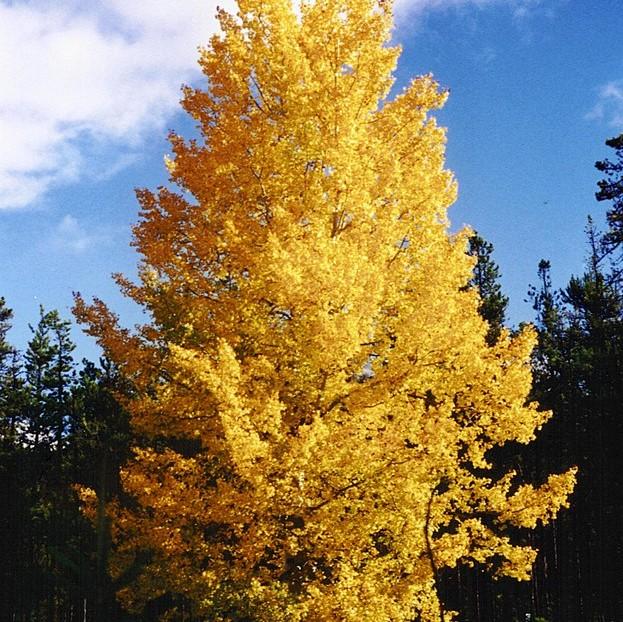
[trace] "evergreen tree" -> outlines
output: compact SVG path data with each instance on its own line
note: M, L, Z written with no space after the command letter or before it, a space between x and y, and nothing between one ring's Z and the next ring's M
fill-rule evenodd
M9 503L4 507L3 520L10 535L14 561L9 564L8 588L13 592L9 600L13 615L36 619L58 619L65 607L69 607L69 594L60 561L63 547L70 538L79 516L68 478L70 465L64 450L71 412L72 367L71 351L74 347L69 338L69 323L62 320L56 311L46 312L41 308L39 323L32 329L33 335L23 358L14 352L5 385L14 438L13 446L7 456L6 487Z
M85 618L91 622L103 622L129 620L119 609L114 598L115 588L106 572L110 540L109 523L103 509L105 504L118 489L118 469L128 456L129 433L128 419L115 397L129 391L114 366L105 361L98 367L85 361L76 381L72 372L74 366L71 356L74 347L69 337L69 322L62 320L57 312L42 311L25 357L6 341L12 314L0 298L0 351L3 355L0 382L0 620L9 622L81 622ZM80 511L75 489L77 483L93 487L103 499L94 530Z
M74 362L71 354L75 347L70 338L70 322L61 319L56 310L46 312L41 307L39 323L34 327L30 326L33 336L29 343L24 358L25 377L30 391L30 407L27 442L38 448L41 443L53 446L60 451L70 422L71 410L69 397L74 379L73 374Z
M600 171L606 174L606 177L598 182L599 190L596 194L597 201L612 201L612 207L607 213L607 218L609 229L604 238L605 246L611 250L618 248L623 241L623 134L606 141L606 145L614 149L616 156L616 161L605 160L596 162L595 166Z
M106 359L102 359L99 366L84 360L73 396L77 415L71 430L68 449L72 457L73 482L96 490L98 501L91 529L87 529L83 520L78 520L80 528L80 538L73 537L67 556L74 561L73 566L82 570L74 579L78 588L88 601L87 609L88 619L94 622L107 622L111 620L121 620L123 616L116 601L115 592L121 585L113 582L107 572L111 544L110 521L105 507L119 491L119 469L129 457L130 434L128 417L118 401L119 396L128 395L130 389L113 364Z
M19 407L18 392L13 390L13 378L17 361L15 352L7 340L7 334L11 326L13 312L7 306L4 298L0 298L0 602L12 611L21 585L15 579L24 575L20 572L20 561L16 554L19 549L19 533L16 534L13 528L15 523L23 517L22 512L23 506L19 486L16 486L16 480L19 476L19 461L17 457L20 452L20 447L16 441Z
M11 326L11 320L13 316L13 311L6 306L6 302L4 298L0 296L0 370L2 370L5 364L5 360L12 350L6 339L9 330Z
M538 265L538 286L531 286L528 295L532 302L533 308L536 313L535 323L538 330L538 344L533 353L533 368L535 375L535 383L540 385L546 378L549 383L553 381L552 371L559 369L561 363L560 340L563 329L563 322L560 293L553 288L551 277L551 263L543 258Z
M7 340L7 334L10 329L13 312L6 304L5 299L0 297L0 441L3 446L0 450L10 450L15 438L17 421L15 391L19 364L17 354Z
M623 401L623 301L610 272L605 270L602 240L589 220L587 231L590 252L585 273L579 277L572 277L564 291L552 291L548 262L540 263L541 287L532 291L538 318L539 342L535 355L536 371L535 395L543 405L555 411L528 457L532 469L544 472L576 463L580 468L573 512L563 514L550 530L542 530L539 535L544 556L534 575L540 577L539 594L545 616L557 621L572 619L595 621L620 618L623 614L623 566L620 556L614 552L623 550L623 540L617 521L623 502L622 461L620 447L623 442L623 420L620 414L620 405Z
M476 262L473 269L473 276L469 283L471 287L477 288L480 298L478 310L480 314L489 324L489 329L487 333L487 341L491 346L497 341L504 325L508 298L503 294L499 280L501 276L498 265L494 261L492 257L493 251L493 245L475 232L469 239L469 245L468 254L475 258Z

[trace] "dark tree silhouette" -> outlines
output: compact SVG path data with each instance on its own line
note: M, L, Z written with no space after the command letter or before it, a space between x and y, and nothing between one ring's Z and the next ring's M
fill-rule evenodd
M612 208L606 212L609 229L605 236L604 240L610 249L618 248L623 241L623 134L606 141L606 145L615 150L616 159L614 162L607 159L596 162L595 167L606 175L598 184L599 190L596 194L597 201L612 201Z
M479 309L480 314L489 324L489 330L487 336L487 340L490 345L496 342L504 325L508 298L503 294L499 280L501 276L499 268L493 259L493 245L482 238L478 233L474 232L469 241L468 253L477 259L473 270L473 277L469 285L477 288L481 298Z

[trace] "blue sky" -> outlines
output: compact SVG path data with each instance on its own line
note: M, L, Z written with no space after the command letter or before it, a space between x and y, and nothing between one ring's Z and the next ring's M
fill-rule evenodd
M69 317L73 290L105 299L128 326L140 320L140 313L118 294L110 275L114 272L134 273L137 257L129 246L131 225L138 217L132 188L166 183L163 156L169 151L165 136L168 128L190 133L191 126L178 110L180 83L202 83L196 67L196 46L206 42L214 28L215 0L66 0L0 0L0 294L15 311L12 343L22 348L29 337L28 323L36 322L40 303ZM593 200L597 178L594 162L610 155L604 140L623 131L623 13L618 2L567 0L398 0L395 39L404 47L397 74L397 88L414 75L431 72L452 93L446 107L437 117L448 130L447 162L459 181L459 200L450 213L454 229L469 223L494 244L513 323L533 318L530 305L524 301L540 257L552 260L554 283L562 287L570 275L581 271L586 252L583 229L589 212L602 224L606 206ZM95 345L75 330L80 356L97 357ZM219 0L218 4L231 9L233 0Z

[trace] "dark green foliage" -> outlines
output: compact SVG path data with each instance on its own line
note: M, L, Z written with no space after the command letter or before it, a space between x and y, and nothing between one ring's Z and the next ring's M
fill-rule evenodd
M39 321L36 327L30 327L33 335L24 356L24 374L26 382L30 388L30 398L29 411L25 422L29 433L23 439L37 449L42 444L51 444L61 451L71 416L71 406L69 398L74 380L73 374L74 362L71 354L75 347L70 338L70 322L61 320L57 311L46 312L41 308Z
M91 556L91 574L81 589L85 593L90 592L90 600L93 604L91 621L107 622L113 615L119 616L120 612L114 597L115 587L107 572L108 555L111 546L109 521L105 511L106 504L119 492L119 468L129 457L130 430L128 417L114 396L129 393L130 389L114 366L108 360L101 360L99 368L90 362L85 361L79 377L79 382L74 393L77 416L70 438L76 464L80 466L75 481L96 491L98 496L97 516L90 550Z
M17 418L22 399L18 397L21 384L18 372L19 362L19 355L11 346L7 340L7 334L11 326L11 320L13 316L12 310L7 307L4 298L0 298L0 437L2 441L2 450L6 450L12 443L16 432Z
M537 611L551 621L576 620L598 621L623 619L623 533L619 526L623 504L623 412L623 298L607 256L603 240L590 221L587 230L589 253L584 274L571 278L567 286L559 292L552 291L548 262L539 265L540 285L531 292L537 316L539 344L535 353L535 376L534 395L543 407L554 410L554 415L526 456L526 464L536 474L562 470L571 465L579 466L578 483L572 501L572 510L561 514L551 527L538 531L537 542L542 552L535 568L533 584L538 586L539 601Z
M528 294L532 301L536 314L535 323L538 330L539 344L533 355L533 367L536 383L541 378L548 377L559 362L560 353L558 347L557 340L560 336L562 328L561 294L553 289L551 279L551 263L546 260L540 260L538 267L538 286L530 286Z
M105 504L117 491L119 466L127 459L130 435L128 419L115 396L130 391L115 368L104 360L98 366L85 361L77 375L72 353L74 346L70 338L70 324L55 311L41 311L38 324L31 328L33 335L23 356L5 342L12 314L0 298L0 621L22 622L75 621L106 622L124 619L114 599L115 588L109 579L106 568L110 538L109 527L104 510ZM75 490L76 483L96 489L101 501L95 526L89 524L80 512Z
M612 201L612 207L607 213L607 217L609 229L605 236L604 241L611 250L617 247L623 242L623 133L617 137L607 140L606 145L614 149L617 160L613 162L609 160L598 161L595 165L598 170L605 173L606 177L598 182L599 190L596 194L597 201Z
M7 307L4 297L0 297L0 370L3 368L5 360L12 349L6 339L7 333L11 326L11 320L13 316L12 310Z
M499 280L501 276L498 266L492 259L493 245L486 241L475 232L469 239L469 245L468 254L476 258L476 263L473 270L473 276L469 285L478 289L481 299L479 310L480 314L489 324L489 330L487 334L487 342L491 345L496 342L504 325L506 309L508 304L508 298L503 294Z

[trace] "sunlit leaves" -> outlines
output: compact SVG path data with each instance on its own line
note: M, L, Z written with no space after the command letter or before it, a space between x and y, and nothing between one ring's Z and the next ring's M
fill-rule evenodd
M121 280L124 290L150 313L151 321L134 336L120 331L105 307L78 305L81 316L138 388L136 399L128 405L143 443L122 475L130 503L111 506L117 550L115 573L135 565L139 551L150 551L137 578L121 596L134 609L165 592L185 598L199 615L217 620L320 621L438 620L440 612L435 586L440 568L470 561L490 562L496 571L525 579L535 552L500 532L505 523L527 527L550 518L569 495L574 475L557 476L541 488L516 487L511 474L496 481L490 470L488 450L511 439L527 443L548 416L526 401L531 381L529 357L535 339L529 330L512 339L506 332L489 348L476 292L466 288L473 264L465 252L468 232L448 235L446 210L455 198L455 182L443 166L445 136L428 113L446 99L430 76L418 77L394 100L387 99L398 51L389 45L390 5L370 0L316 0L295 14L287 0L241 0L238 18L221 13L222 33L202 52L201 63L208 80L206 91L186 89L183 106L201 124L202 140L186 142L174 135L167 170L184 193L140 191L142 219L135 229L135 245L143 257L138 286Z

